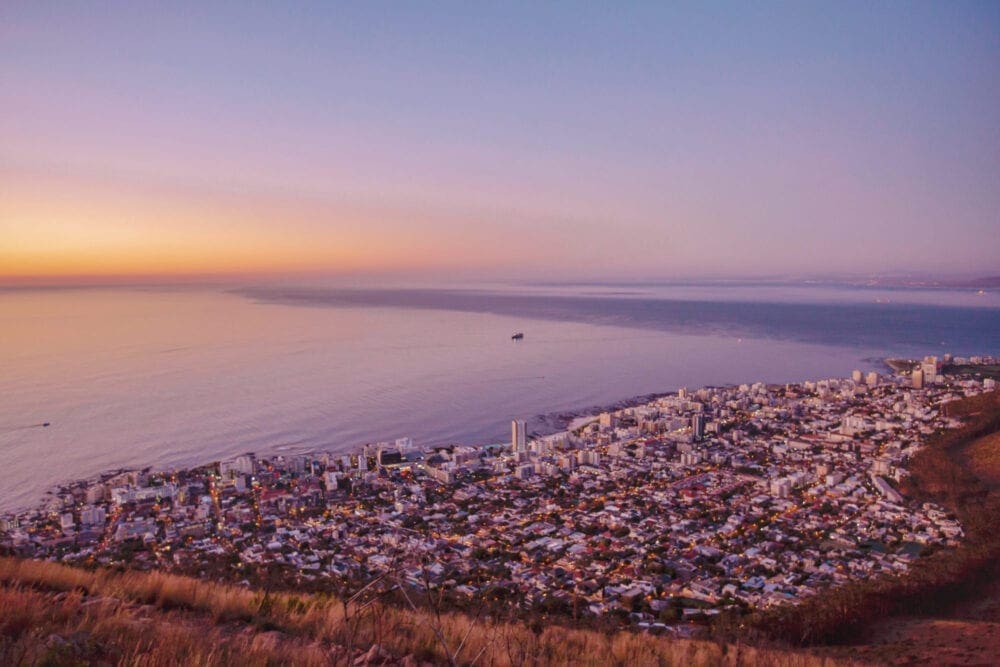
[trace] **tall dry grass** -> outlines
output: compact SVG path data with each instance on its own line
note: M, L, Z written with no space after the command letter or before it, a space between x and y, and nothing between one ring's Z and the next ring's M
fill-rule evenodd
M788 652L742 645L666 638L623 632L609 634L559 626L542 627L452 613L438 614L374 602L354 607L327 595L270 594L171 574L85 570L49 562L0 558L0 664L57 664L71 653L89 660L132 665L198 664L203 665L301 664L306 665L348 664L357 653L377 644L396 658L407 656L436 664L591 666L606 665L786 665L790 667L826 667L843 663L802 652ZM77 637L69 648L51 636Z
M135 606L108 604L89 604L78 591L60 598L24 587L0 587L0 664L10 665L115 664L141 665L222 664L268 665L273 663L312 665L329 665L337 659L320 645L289 638L282 641L259 642L260 633L234 633L186 616L161 612L150 616Z
M333 598L285 593L266 593L232 585L204 581L189 577L159 572L117 572L110 570L86 570L51 562L5 558L0 558L0 582L27 585L50 591L79 591L96 596L104 596L142 605L151 605L164 610L177 609L206 613L215 624L235 621L268 623L276 628L322 640L333 638L323 630L336 627L343 618L343 606Z
M867 631L879 621L892 617L924 613L935 614L976 596L1000 574L1000 533L997 528L1000 517L1000 490L990 488L969 467L962 453L970 443L1000 432L1000 391L992 391L946 404L943 410L947 415L969 418L961 427L933 434L909 463L910 476L906 480L907 493L912 499L940 504L956 514L966 533L958 548L937 551L919 560L904 573L851 582L828 590L797 605L775 607L751 616L747 623L773 638L797 645L846 644L863 640Z

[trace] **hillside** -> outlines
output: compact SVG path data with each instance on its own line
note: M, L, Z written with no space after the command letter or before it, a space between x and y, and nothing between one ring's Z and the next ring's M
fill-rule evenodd
M762 631L795 644L827 647L813 650L824 655L843 656L875 663L945 665L993 665L1000 654L1000 502L1000 486L997 482L1000 436L1000 392L994 391L947 404L944 408L949 415L967 420L959 429L936 433L911 463L905 492L912 500L937 502L958 516L967 534L959 549L939 551L920 560L908 573L897 577L851 583L792 608L781 608L760 614L755 623Z
M52 563L0 558L0 664L147 664L252 665L275 664L318 665L376 664L583 665L756 665L819 666L849 665L850 661L795 652L619 632L611 634L553 626L541 628L458 615L405 610L376 604L358 610L328 596L273 594L161 573L87 571Z

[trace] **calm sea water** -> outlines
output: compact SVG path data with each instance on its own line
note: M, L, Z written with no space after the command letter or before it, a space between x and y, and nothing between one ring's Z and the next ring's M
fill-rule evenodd
M352 290L319 288L165 289L12 289L0 293L0 510L27 506L55 484L117 467L170 467L207 462L246 451L350 450L363 443L409 435L420 444L493 442L506 438L510 420L610 403L634 395L705 385L758 381L781 382L849 374L853 368L873 368L877 357L945 352L1000 354L1000 304L996 293L891 291L814 288L658 286L631 288L581 286L478 290ZM527 334L521 343L509 340L516 330Z

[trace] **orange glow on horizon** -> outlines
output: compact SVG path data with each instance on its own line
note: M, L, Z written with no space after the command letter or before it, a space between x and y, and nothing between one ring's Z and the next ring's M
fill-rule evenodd
M313 204L248 197L210 196L68 182L58 179L21 178L8 173L0 202L0 281L8 283L35 282L46 279L153 277L176 279L194 276L260 275L315 273L342 274L386 271L395 272L447 268L468 255L450 244L418 236L418 226ZM478 265L490 265L480 255Z

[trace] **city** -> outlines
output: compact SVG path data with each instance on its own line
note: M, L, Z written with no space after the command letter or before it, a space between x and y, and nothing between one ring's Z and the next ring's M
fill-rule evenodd
M493 667L995 665L1000 651L1000 92L1000 2L264 3L59 3L7 0L0 12L0 665Z
M451 600L510 601L518 608L602 619L646 629L683 631L678 622L708 619L726 609L754 609L795 602L847 581L904 570L924 553L959 544L963 527L942 507L905 501L906 463L931 433L960 424L942 415L943 403L995 389L995 380L950 376L949 368L997 363L992 357L927 358L894 374L854 371L851 377L781 385L748 384L678 391L642 405L578 419L565 432L533 437L523 420L513 420L511 443L419 449L409 438L369 445L354 455L311 454L258 457L248 453L206 466L169 472L123 471L63 487L41 509L4 516L0 525L0 549L19 556L224 576L240 581L266 572L281 584L322 590L336 582L358 589L387 574L401 585L444 592Z

